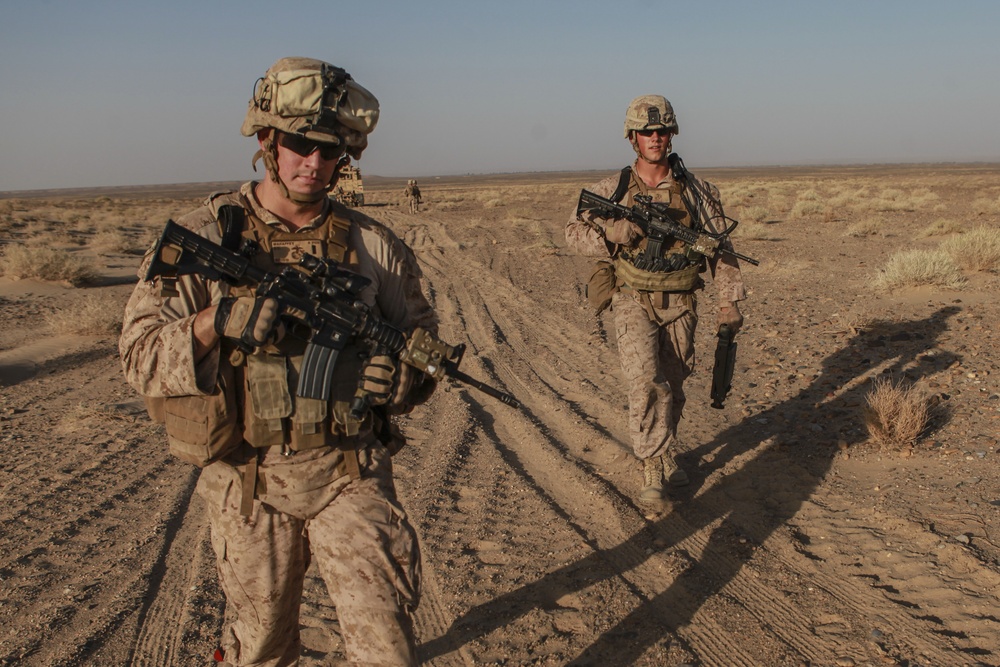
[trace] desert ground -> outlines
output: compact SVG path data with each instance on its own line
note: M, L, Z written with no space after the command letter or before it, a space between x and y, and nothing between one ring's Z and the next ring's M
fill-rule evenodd
M720 187L729 215L742 221L733 242L761 265L742 267L749 291L732 392L721 410L709 407L716 301L710 278L699 302L698 367L688 383L679 459L692 478L664 514L648 515L634 502L642 479L627 435L625 395L611 312L595 316L582 296L591 261L567 250L563 230L581 189L614 172L520 174L419 179L425 203L417 216L408 214L401 195L406 179L367 178L364 212L392 227L416 252L446 341L468 345L461 370L520 399L518 410L452 380L400 423L410 443L395 457L400 497L421 537L426 588L416 618L422 664L760 667L1000 665L1000 411L997 264L970 261L993 235L1000 230L1000 165L930 165L695 170ZM208 666L225 615L203 506L193 490L198 470L168 457L163 430L147 418L141 399L122 379L116 331L142 255L164 224L195 206L222 183L0 194L0 640L0 666ZM303 666L344 665L335 614L315 573L305 592ZM888 402L926 407L928 417L915 434L876 438L867 409L877 386L901 389Z

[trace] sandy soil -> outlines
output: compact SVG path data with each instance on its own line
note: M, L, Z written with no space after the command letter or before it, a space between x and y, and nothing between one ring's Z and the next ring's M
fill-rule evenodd
M888 295L872 293L869 278L899 248L934 248L942 239L914 237L939 217L996 226L998 215L976 211L972 202L1000 194L1000 167L920 167L702 172L726 190L753 183L759 199L771 185L792 193L846 182L869 185L863 192L930 190L934 202L885 213L881 233L856 238L843 231L864 214L846 205L824 215L795 218L773 189L767 238L738 240L739 250L762 261L744 272L751 289L732 394L723 411L709 408L714 295L710 284L701 302L700 367L689 382L681 461L693 479L667 515L648 517L633 503L641 478L628 444L623 387L610 318L595 319L580 295L589 261L566 252L562 229L580 188L597 180L594 173L422 180L426 211L411 217L400 204L403 180L380 179L364 211L393 227L418 255L447 340L468 345L463 371L518 396L524 409L509 408L461 384L450 383L402 424L411 442L397 457L400 495L422 537L427 589L417 616L421 657L427 665L955 666L1000 664L1000 487L998 483L998 312L995 274L978 274L961 290L910 289ZM98 253L84 243L74 250L100 257L103 279L88 289L0 277L0 653L0 665L207 665L225 613L200 500L191 493L198 471L168 458L163 437L121 375L114 334L81 336L56 332L46 319L88 294L110 295L124 306L138 254ZM0 243L19 243L78 214L114 204L115 214L157 229L215 188L7 196ZM939 402L930 430L912 449L882 451L868 443L861 413L872 378L885 374L916 383ZM336 619L319 577L311 576L303 612L305 666L342 664Z

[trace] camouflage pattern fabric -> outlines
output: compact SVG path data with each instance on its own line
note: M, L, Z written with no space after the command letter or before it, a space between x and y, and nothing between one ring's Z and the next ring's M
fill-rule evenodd
M327 501L319 508L310 489L288 492L296 485L308 487L312 478L303 475L303 462L289 463L277 452L267 454L261 468L269 489L280 489L274 497L265 495L255 503L250 517L240 516L240 484L237 470L222 462L206 467L199 479L197 491L207 502L220 579L235 620L226 629L221 642L227 662L239 666L278 667L298 664L300 647L299 610L303 580L311 558L315 559L337 611L347 654L354 665L415 665L416 660L410 612L418 605L421 575L417 538L396 498L388 452L375 444L367 470L359 481L343 476L319 492ZM331 449L294 453L288 459L304 458L321 468Z
M667 453L676 440L676 432L685 402L683 383L693 370L695 363L694 338L698 318L695 293L668 293L664 304L650 302L651 310L636 291L620 291L614 295L611 308L615 323L621 366L626 379L629 404L629 430L635 456L643 459ZM568 245L579 254L597 259L611 259L619 247L605 240L604 233L608 221L593 216L579 221L574 210L567 223L565 232ZM719 254L708 260L708 267L717 291L719 301L741 301L747 296L738 262L730 257ZM617 188L620 175L616 174L586 188L600 196L609 198ZM675 181L669 175L654 190L669 190ZM701 216L706 220L719 211L706 209ZM718 192L711 184L699 181L717 196ZM630 193L621 203L629 207L632 203ZM708 231L719 232L719 228L709 223ZM632 179L637 179L633 166ZM657 321L651 320L650 309Z
M628 426L635 456L644 459L666 453L676 440L676 432L685 402L683 383L693 370L695 363L694 339L697 322L695 296L688 294L670 294L667 309L654 309L662 324L651 321L646 310L631 294L619 292L614 295L612 302L621 367L627 383L629 409Z
M241 482L238 469L223 460L203 468L197 490L206 501L222 584L234 619L223 635L227 663L235 665L297 665L299 644L298 610L303 579L311 558L315 558L337 608L349 658L354 664L415 665L410 615L421 595L419 552L415 534L396 498L388 454L367 429L352 438L343 437L340 447L358 450L363 477L354 481L338 472L345 455L341 449L326 447L283 455L278 447L261 449L260 476L263 480L249 517L240 517ZM151 258L148 254L139 270L139 280L127 305L119 345L126 380L140 393L149 396L203 395L214 387L219 361L218 346L197 362L194 357L192 327L196 314L229 293L226 287L192 274L177 280L178 297L161 297L158 284L142 281ZM412 252L385 226L352 209L330 202L306 229L323 224L331 207L352 222L348 242L356 256L355 270L373 281L359 296L378 316L406 331L419 326L436 332L437 318L422 292L420 271ZM221 237L215 217L219 206L240 201L235 193L213 196L201 207L177 222L218 243ZM246 183L240 191L255 215L268 224L281 225L253 196L253 183ZM338 367L334 385L356 387L357 378Z

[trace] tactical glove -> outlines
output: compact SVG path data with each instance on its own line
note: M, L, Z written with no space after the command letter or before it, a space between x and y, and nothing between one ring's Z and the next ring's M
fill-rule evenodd
M729 325L735 335L742 326L744 319L738 307L737 302L724 302L720 307L718 317L718 326Z
M284 327L280 320L279 304L275 299L268 297L257 298L245 296L243 297L225 297L219 302L214 322L215 331L221 336L236 340L251 347L257 347L280 340L284 334Z
M385 405L394 397L393 389L396 372L396 364L392 358L386 355L375 355L370 358L362 370L360 381L360 389L367 397L368 405L373 406Z
M622 218L613 221L606 226L605 231L605 237L608 242L628 246L633 244L636 240L642 236L642 231L636 224L626 219Z
M390 413L395 414L406 412L408 407L406 400L416 377L416 371L408 364L397 362L387 355L374 355L368 362L362 371L360 388L363 393L367 394L369 406L387 405Z

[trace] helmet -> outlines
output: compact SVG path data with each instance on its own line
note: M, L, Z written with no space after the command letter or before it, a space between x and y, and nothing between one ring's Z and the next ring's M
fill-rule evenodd
M371 93L354 82L350 75L344 70L319 60L299 57L278 59L257 82L240 132L245 136L251 136L262 129L273 128L289 133L299 134L313 140L341 145L347 153L357 160L367 145L367 135L373 131L378 121L379 111L378 101Z
M645 95L636 98L629 104L624 125L624 132L625 138L629 138L629 133L633 130L656 129L662 128L670 130L674 134L679 134L679 127L672 107L665 97L657 95Z

